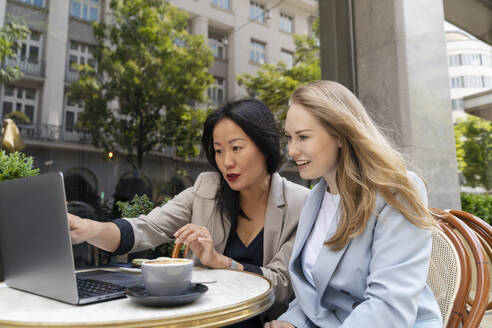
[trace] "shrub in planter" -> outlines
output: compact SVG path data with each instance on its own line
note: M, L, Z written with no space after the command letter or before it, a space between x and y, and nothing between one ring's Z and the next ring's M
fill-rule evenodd
M24 154L19 152L8 154L4 151L0 151L0 181L2 181L25 177L34 176L39 174L39 169L33 169L33 157L28 157Z
M124 202L118 201L116 205L118 209L121 213L122 217L130 218L137 217L140 215L146 215L155 207L151 200L145 194L141 196L135 195L133 199L128 202ZM170 242L159 246L154 249L133 253L129 255L129 262L133 258L153 258L161 256L166 256L170 257L172 250L174 246L174 242ZM166 197L160 206L164 205L170 199Z
M492 195L488 194L477 194L461 193L461 202L462 210L470 213L480 218L490 224L492 223Z

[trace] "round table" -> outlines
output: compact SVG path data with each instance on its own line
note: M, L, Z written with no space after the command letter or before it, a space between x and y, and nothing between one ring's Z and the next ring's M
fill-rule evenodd
M273 304L274 294L270 280L253 273L219 269L209 269L194 267L192 282L204 282L209 289L202 297L190 304L181 306L156 308L143 306L125 298L87 305L73 305L17 290L0 283L0 327L164 327L168 326L177 327L220 327L248 319L265 311Z

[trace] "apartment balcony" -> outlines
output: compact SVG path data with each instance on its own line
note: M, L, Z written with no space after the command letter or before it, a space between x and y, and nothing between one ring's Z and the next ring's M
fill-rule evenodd
M90 133L86 131L72 127L68 127L64 126L41 123L23 124L18 123L17 125L21 135L24 140L53 141L81 144L89 144L91 140Z
M31 62L27 60L23 60L20 58L5 58L5 62L1 63L2 67L17 67L27 76L40 77L44 77L45 73L45 62L43 61Z
M65 73L65 82L70 84L76 81L80 78L81 74L79 71L75 71L68 69L67 69ZM100 80L104 79L103 78L102 74L98 73L97 74L97 78Z

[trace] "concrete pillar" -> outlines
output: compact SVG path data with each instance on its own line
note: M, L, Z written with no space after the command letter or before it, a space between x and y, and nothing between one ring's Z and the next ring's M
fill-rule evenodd
M57 125L63 125L64 81L66 62L68 35L69 11L69 6L70 2L63 0L49 0L49 12L45 45L46 49L45 55L45 81L43 90L41 120L42 123Z
M3 27L5 23L6 9L6 0L0 0L0 28L2 28Z
M421 0L408 1L400 0L346 0L346 6L339 6L335 15L345 15L345 25L338 28L338 40L334 38L334 45L327 44L321 34L322 59L330 46L336 46L331 51L339 56L332 55L330 61L331 71L323 71L323 77L328 79L338 70L346 85L350 86L351 80L355 81L353 88L372 117L385 131L404 154L410 163L409 168L422 175L428 183L429 205L442 208L460 208L458 174L450 102L450 95L444 30L443 25L444 18L442 2ZM320 18L333 15L320 1ZM346 31L345 38L340 30L353 31L352 35ZM349 72L350 65L354 67L353 72ZM345 1L336 1L337 5Z
M206 17L200 16L196 16L192 18L191 23L191 33L194 34L199 34L203 35L205 41L209 40L208 39L208 18Z

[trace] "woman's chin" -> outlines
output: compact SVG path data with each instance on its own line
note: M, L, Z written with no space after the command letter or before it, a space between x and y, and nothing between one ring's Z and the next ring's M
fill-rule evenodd
M316 179L320 177L320 175L318 175L307 172L300 171L299 174L302 179L307 180L312 180Z
M240 191L242 189L241 186L236 183L230 182L226 179L226 181L228 185L232 190L236 191Z

